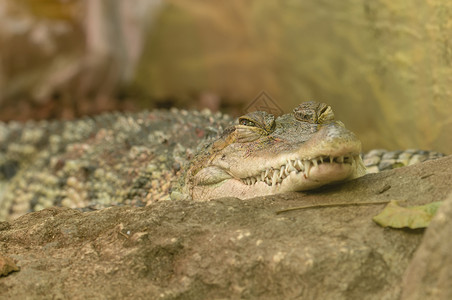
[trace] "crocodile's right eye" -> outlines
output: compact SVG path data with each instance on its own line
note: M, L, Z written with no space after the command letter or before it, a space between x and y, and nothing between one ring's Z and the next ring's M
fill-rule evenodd
M241 125L253 127L256 127L256 124L252 121L248 119L244 119L243 118L239 119L239 124Z
M275 119L274 115L261 111L255 111L257 112L252 112L240 117L238 120L238 125L241 126L245 130L255 130L262 129L265 133L269 134L274 130L275 126Z

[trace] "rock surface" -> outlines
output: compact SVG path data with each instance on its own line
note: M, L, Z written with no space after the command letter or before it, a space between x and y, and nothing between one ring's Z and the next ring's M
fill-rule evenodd
M452 235L452 192L447 199L442 205L425 234L422 244L416 252L404 276L404 289L402 299L452 299L452 251L452 241L450 238Z
M5 276L12 272L17 271L19 271L19 269L13 260L10 258L9 257L0 255L0 277L3 276Z
M383 209L383 205L354 206L308 209L275 215L277 210L308 204L392 200L406 200L406 205L418 205L446 199L451 190L452 172L452 155L444 158L408 167L368 175L342 185L330 187L312 193L292 193L241 201L230 197L204 203L181 201L160 201L145 207L116 207L84 213L68 208L51 208L25 215L13 221L0 223L0 253L15 260L21 271L0 278L0 299L32 298L37 299L62 298L81 299L91 298L102 299L240 299L398 299L402 293L402 277L414 253L422 241L424 231L383 229L372 222L372 217ZM445 215L449 223L452 217Z

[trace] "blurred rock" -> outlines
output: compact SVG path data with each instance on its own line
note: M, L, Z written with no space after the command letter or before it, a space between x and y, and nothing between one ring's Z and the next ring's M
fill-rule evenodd
M103 0L93 1L65 1L53 0L40 2L28 0L0 0L0 84L0 120L14 120L53 118L72 118L83 115L134 107L133 102L118 99L118 93L131 77L137 61L141 53L144 33L152 18L152 14L160 0L148 1L144 0L136 1L132 7L124 2Z
M194 92L210 91L221 96L223 109L233 105L242 108L234 111L239 115L264 89L286 111L305 100L323 101L333 105L337 116L363 140L364 150L383 148L395 150L411 148L434 150L450 154L452 147L452 97L452 44L448 42L451 28L452 4L437 0L423 2L378 0L374 1L351 0L341 1L287 1L283 4L273 1L194 1L170 0L157 19L155 29L151 33L134 83L154 98L178 99L177 105L186 105L186 101L195 101Z
M63 1L0 0L0 119L72 117L106 110L156 106L161 107L177 106L198 108L205 106L239 115L265 90L285 112L304 100L323 101L333 105L338 117L362 139L365 150L384 148L392 150L408 148L434 150L450 154L452 125L452 48L449 38L452 4L437 0L420 2L380 0L370 2L361 0L329 1L287 1L283 4L272 1L230 1L136 0L133 7L122 1ZM206 94L215 95L217 100L206 100Z
M403 299L411 300L422 299L452 299L452 288L451 284L452 280L452 241L450 238L452 235L452 195L451 193L441 206L426 232L421 245L415 254L413 259L405 273L404 280Z

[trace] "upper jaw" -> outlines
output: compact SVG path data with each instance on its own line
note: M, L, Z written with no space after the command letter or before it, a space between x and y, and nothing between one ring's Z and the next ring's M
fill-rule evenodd
M274 185L273 180L283 179L289 173L293 171L303 172L308 178L311 170L319 165L328 163L349 164L354 168L359 166L362 162L359 156L361 151L361 145L359 141L355 143L350 143L336 147L324 147L322 151L319 151L319 147L309 147L309 145L304 145L296 151L292 153L284 153L276 156L269 154L266 156L257 157L253 158L249 157L245 162L228 167L228 172L234 179L242 179L247 184L251 179L251 183L256 178L266 182L270 181Z
M334 181L336 175L339 181L344 176L344 172L348 172L351 177L353 172L358 167L361 162L359 155L349 154L348 155L334 156L326 156L322 155L309 159L287 159L284 164L281 164L276 167L272 167L258 170L254 175L238 178L246 185L253 185L259 182L264 182L268 186L276 186L284 181L289 175L302 175L302 179L306 180L321 181L323 178ZM341 172L336 171L334 175L333 170L328 174L319 175L318 168L339 168L339 165L343 165L342 167L348 169ZM311 178L311 171L317 172ZM327 172L329 170L323 170Z
M310 166L315 166L323 162L331 161L335 161L339 163L345 161L349 163L358 158L361 151L361 143L354 134L343 127L334 124L324 127L310 137L307 141L296 143L289 139L284 141L284 144L291 145L291 148L284 151L280 150L265 149L251 153L251 155L244 159L242 154L237 154L234 164L226 166L228 171L235 179L243 179L251 177L261 176L266 170L278 170L281 172L290 172L295 165L298 165L298 172L302 169L307 170L306 175L309 175ZM274 144L275 148L279 145Z

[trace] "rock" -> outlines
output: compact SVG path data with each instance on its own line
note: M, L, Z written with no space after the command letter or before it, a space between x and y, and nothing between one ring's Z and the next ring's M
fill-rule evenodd
M256 198L244 201L233 198L224 198L208 202L176 201L158 201L146 207L120 206L84 213L68 208L52 208L27 214L12 221L0 223L0 251L16 260L22 270L0 280L0 299L96 298L177 299L398 299L402 292L402 277L423 237L423 230L408 231L380 228L371 219L381 211L385 205L350 206L299 210L275 215L278 210L307 204L391 200L407 200L406 205L420 205L443 199L451 192L452 171L452 155L444 158L416 165L368 175L347 183L308 193L292 193Z
M0 254L0 277L2 276L6 276L12 272L17 271L19 271L19 269L15 263L12 259L6 256L4 256Z
M413 259L404 275L403 294L402 299L408 299L412 300L417 299L452 299L452 241L450 237L452 236L452 192L447 199L441 206L426 232L421 245L414 255Z

